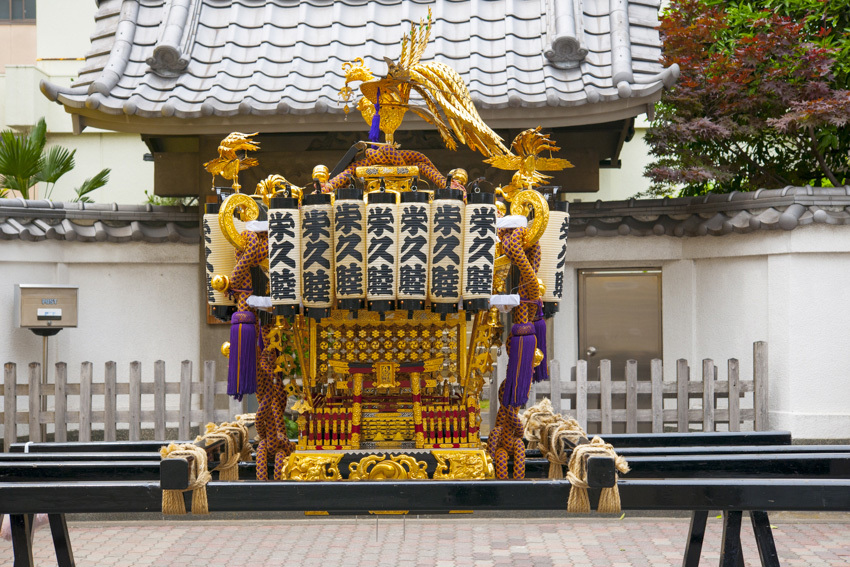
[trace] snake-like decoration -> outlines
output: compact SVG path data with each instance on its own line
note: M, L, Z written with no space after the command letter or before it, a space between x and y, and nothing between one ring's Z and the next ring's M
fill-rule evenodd
M267 463L274 462L274 479L279 479L284 461L295 447L288 439L284 414L287 402L287 395L283 385L283 380L274 380L274 370L277 354L270 344L269 335L274 327L270 324L257 329L262 334L264 347L259 354L257 368L257 394L259 405L255 424L260 439L256 456L258 480L268 480L268 470ZM237 262L231 275L229 292L236 302L238 311L255 311L248 305L247 300L252 293L252 281L249 269L260 265L268 256L268 239L266 231L258 233L250 230L244 230L238 235L242 248L236 250Z
M508 480L508 457L513 456L513 475L515 479L525 479L525 446L523 440L523 429L518 414L518 408L501 404L497 413L496 424L489 434L487 444L487 450L493 460L496 478L500 480ZM504 381L499 388L499 399L503 397L505 386Z
M536 226L502 229L498 231L503 252L518 269L520 274L519 291L521 304L513 310L514 329L519 329L525 334L534 334L533 322L542 306L537 278L541 257L541 248L534 235L540 228ZM496 478L502 480L508 479L507 461L510 454L514 459L514 479L521 479L525 478L525 447L522 439L523 431L518 415L519 407L500 403L496 419L496 425L489 435L487 448L494 463ZM505 381L499 388L499 400L504 400ZM509 338L506 344L509 356L511 342ZM543 215L537 212L538 219Z
M401 150L391 146L378 146L366 148L364 158L351 163L345 170L322 185L323 192L328 193L349 185L354 178L356 168L361 167L382 165L387 166L415 166L419 168L420 176L430 182L434 188L445 188L446 179L426 156L422 153L410 150ZM453 178L451 187L465 192L464 186Z

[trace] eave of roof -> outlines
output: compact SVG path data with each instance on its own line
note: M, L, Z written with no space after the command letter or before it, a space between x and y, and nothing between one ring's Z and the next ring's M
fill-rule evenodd
M657 29L658 0L519 1L449 0L418 1L306 0L286 2L279 0L148 0L144 2L100 1L89 55L73 88L42 82L42 92L74 115L77 131L87 126L161 135L190 129L192 133L218 133L231 129L271 131L314 131L328 128L365 129L359 119L342 122L337 92L344 83L341 63L361 55L377 74L384 70L383 56L397 57L399 41L409 21L423 18L429 5L435 13L434 37L424 58L442 61L459 71L484 119L494 128L518 128L537 121L553 128L630 118L645 112L678 77L678 67L663 68L660 63L661 45ZM409 128L426 127L414 120Z
M76 203L62 203L42 200L0 199L0 239L34 241L56 240L65 241L126 243L131 242L197 244L200 240L198 213L197 207L170 207L147 205L131 205Z
M695 197L643 200L582 202L570 204L570 238L632 236L669 236L673 237L742 234L763 230L789 230L813 224L850 225L850 186L836 188L790 187L742 193L717 194Z

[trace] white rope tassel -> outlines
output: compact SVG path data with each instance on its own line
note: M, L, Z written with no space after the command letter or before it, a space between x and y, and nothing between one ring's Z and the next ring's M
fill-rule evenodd
M235 267L236 261L235 249L227 240L219 227L218 214L214 213L203 214L204 245L205 253L207 298L210 305L226 306L235 305L234 301L228 298L227 294L212 289L212 278L216 275L224 275L229 276Z
M366 217L365 204L361 198L342 198L338 196L334 205L335 285L337 300L356 299L365 299L366 293Z
M305 306L311 308L330 308L334 301L333 278L334 259L333 238L333 217L330 195L307 195L301 208L301 231L302 301ZM315 200L319 204L309 204Z
M564 277L566 262L566 251L569 221L569 216L567 212L554 208L549 211L549 222L539 242L541 247L541 264L538 272L545 286L545 290L542 300L546 302L560 302L563 295Z
M281 208L271 208L268 213L269 236L269 277L271 302L273 306L278 305L299 305L301 301L301 258L300 254L301 244L301 220L296 201L292 199L293 207ZM288 199L276 199L272 198L272 206Z
M372 202L390 199L395 201L395 193L371 193L367 196L370 200L367 206L367 301L394 301L397 295L398 281L396 266L398 251L398 206L394 203Z
M476 203L475 200L492 200L492 194L469 194L469 202L466 206L464 221L463 298L467 309L476 310L487 310L492 289L495 255L497 210L495 204L484 202ZM471 300L488 300L485 302L475 302Z
M443 199L435 198L431 205L432 219L431 225L429 294L432 304L456 304L461 299L462 281L463 237L462 232L464 212L463 200L455 199ZM435 196L441 191L435 191Z
M423 301L427 299L428 289L428 255L430 244L431 208L425 192L402 192L399 208L399 249L397 271L399 275L398 290L398 299Z

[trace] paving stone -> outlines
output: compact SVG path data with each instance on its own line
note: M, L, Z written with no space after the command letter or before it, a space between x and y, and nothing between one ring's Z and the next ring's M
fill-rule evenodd
M381 521L375 542L375 523L349 519L316 521L253 520L222 522L216 520L135 522L70 522L69 529L77 565L121 567L205 565L218 566L278 564L285 557L300 557L304 565L341 564L352 567L382 564L409 567L492 567L507 565L542 567L647 567L680 564L688 529L688 519L633 518L614 523L606 519L523 519L521 525L514 519L487 519L465 518L461 520L410 519L405 522ZM774 536L783 567L833 567L850 565L850 515L841 515L834 521L786 521L776 524ZM707 526L701 561L707 565L718 561L723 522L712 517ZM49 528L43 527L33 535L34 557L38 565L56 564ZM758 554L751 528L745 524L741 538L746 567L759 565ZM11 543L0 540L0 567L12 567ZM243 543L248 533L252 547ZM187 550L186 542L193 542L192 550ZM202 557L194 552L203 549Z

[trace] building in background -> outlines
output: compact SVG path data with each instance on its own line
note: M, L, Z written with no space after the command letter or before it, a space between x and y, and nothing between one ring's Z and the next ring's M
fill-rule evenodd
M752 365L752 342L766 340L769 345L771 427L788 429L801 438L847 438L850 355L842 342L850 305L840 285L850 277L850 189L797 188L671 200L627 200L649 184L640 174L649 157L640 140L647 124L644 117L675 73L661 68L656 3L652 0L560 2L555 0L500 2L467 1L433 2L436 19L434 50L465 76L483 118L509 141L518 130L542 123L562 145L561 155L578 165L559 176L572 217L564 302L552 325L556 356L564 372L580 358L637 359L642 380L650 358L663 358L667 380L672 379L677 360L740 358L742 374ZM382 54L398 55L399 21L403 3L214 1L39 0L37 33L39 61L34 65L8 68L4 88L8 94L10 73L28 96L5 97L6 114L25 127L46 114L52 134L71 147L80 139L103 151L103 158L88 170L113 167L114 180L94 198L102 202L140 202L118 178L133 177L135 196L153 187L159 195L208 195L210 179L200 164L214 156L217 142L230 131L261 132L260 166L248 171L255 178L278 172L301 184L317 162L331 166L367 128L357 112L344 119L336 98L342 62L364 53L374 72L383 74ZM198 214L104 206L83 211L17 202L0 211L0 236L7 239L0 265L0 302L5 304L15 282L31 273L48 282L81 284L80 300L100 303L87 328L80 327L59 358L72 364L91 355L79 337L100 337L98 344L131 357L204 360L216 358L227 329L207 321L201 241L180 231ZM438 136L413 120L411 130L397 132L404 147L424 151L443 172L462 163L475 175L481 157L438 149ZM13 354L20 364L38 359L41 351L16 330L0 343L20 348L0 352L3 362ZM577 40L579 64L546 56L558 38ZM41 36L67 25L87 30L73 41ZM487 11L508 4L513 13L497 17ZM99 297L121 292L123 299L102 303ZM84 57L86 61L63 61L63 54ZM153 164L141 161L145 151L156 156ZM34 94L40 82L46 98ZM568 14L578 4L582 14Z
M95 16L98 6L96 0L0 0L0 74L0 127L23 131L32 128L39 118L45 117L48 129L48 145L59 144L76 151L76 167L58 182L51 196L53 201L66 201L73 197L74 188L103 168L111 168L109 183L90 195L95 201L134 204L146 202L145 192L153 190L153 164L143 159L149 151L138 135L90 128L80 134L75 134L72 119L57 106L48 102L38 91L40 81L47 80L63 86L72 86L89 50L91 37L97 35L100 22ZM37 188L36 195L43 198Z

